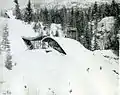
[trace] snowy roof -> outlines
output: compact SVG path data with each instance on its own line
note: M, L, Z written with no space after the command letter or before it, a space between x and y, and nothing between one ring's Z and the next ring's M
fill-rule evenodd
M24 37L24 36L21 38L31 41L38 41L42 40L45 36L41 36L33 37Z
M90 51L86 49L82 44L77 41L73 39L60 37L45 37L43 40L47 38L50 38L56 41L66 53L67 54L71 55L76 54L80 53L78 54L82 53L85 53L86 51Z

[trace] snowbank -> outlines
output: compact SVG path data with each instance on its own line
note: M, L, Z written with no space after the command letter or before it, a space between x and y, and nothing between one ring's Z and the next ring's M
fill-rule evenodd
M97 50L93 52L95 56L105 61L107 63L104 63L104 65L109 66L111 67L109 68L112 72L114 70L119 73L119 57L114 54L112 50Z
M116 95L117 91L118 84L118 80L116 76L117 75L112 72L111 67L104 62L105 63L99 63L103 61L99 61L96 59L86 57L86 54L81 54L82 56L83 57L78 60L77 60L73 57L67 56L49 55L51 54L45 55L47 54L43 51L39 50L31 50L33 51L29 51L23 52L22 57L16 57L18 64L14 67L9 76L11 76L10 78L6 77L6 81L8 82L8 85L13 93L13 95L25 95L25 90L24 86L27 86L27 89L29 89L29 95L37 94L36 93L36 92L43 95L53 95L52 91L49 92L49 88L54 91L56 95L70 95L70 90L72 90L71 95ZM101 67L102 65L101 70L100 69L100 65ZM48 93L50 94L45 94Z
M86 49L82 44L77 41L73 39L60 37L50 37L53 38L57 43L58 41L58 43L63 49L67 54L68 55L75 56L79 56L77 55L81 53L82 54L86 52L88 53L86 54L91 53L92 55L92 52ZM48 38L48 37L47 36L47 38ZM45 39L45 38L44 37L44 39Z
M36 37L36 35L34 31L31 26L32 25L26 25L23 23L22 22L22 21L14 19L9 19L8 22L8 28L9 34L9 38L11 45L11 50L12 54L17 54L21 52L26 50L27 48L25 45L25 44L22 39L22 36L27 37Z
M116 58L117 60L118 56L114 54L112 50L97 50L93 52L98 53L99 53L103 55L104 57L108 57L107 56L111 58Z
M9 89L12 93L12 95L25 95L29 93L29 95L54 95L53 90L56 95L110 95L117 95L118 87L118 75L112 70L119 70L117 69L113 69L114 65L115 64L108 64L108 60L107 62L102 55L102 58L97 55L93 55L87 50L78 42L70 39L64 40L66 38L55 38L56 41L60 43L60 44L67 52L71 52L75 51L76 52L72 56L68 54L69 55L63 56L59 55L56 53L51 53L47 54L44 50L38 49L40 50L26 50L26 47L24 43L21 38L21 36L30 37L36 36L30 25L24 25L21 21L13 19L10 19L9 21L8 19L9 38L11 45L12 54L16 56L12 57L15 59L17 64L13 68L13 70L9 71L5 68L4 69L4 80L6 81L4 85L3 84L4 91L5 89ZM79 54L75 55L79 50ZM118 68L118 64L114 66L117 66Z

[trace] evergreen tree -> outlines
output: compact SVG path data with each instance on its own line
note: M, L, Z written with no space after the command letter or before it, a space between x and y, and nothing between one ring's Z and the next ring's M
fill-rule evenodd
M77 29L76 32L76 40L79 40L80 32L80 22L81 22L80 18L80 14L79 9L76 9L75 14L75 28Z
M40 13L38 8L37 10L33 15L33 20L34 22L38 22L40 19Z
M115 0L112 0L112 3L110 7L111 7L111 12L110 10L111 16L115 16L115 17L119 16L119 9L120 11L118 3L115 2Z
M31 6L31 4L30 0L29 0L27 6L25 10L24 19L24 21L29 23L30 25L31 21L33 21L33 14Z
M62 18L63 22L62 20L61 24L64 30L66 26L67 28L67 10L65 6L60 10L61 19L62 17L63 19Z
M104 12L105 16L110 16L110 7L106 2L105 7L105 11Z
M8 31L8 27L7 24L4 28L3 34L3 38L1 44L1 48L2 52L4 52L6 56L5 63L5 67L9 69L10 71L12 68L12 57L10 51L10 43L8 39L9 34Z
M103 5L99 5L99 10L98 8L99 12L98 14L100 19L104 18L106 14L105 10L106 12L105 8L106 10L105 4L101 4ZM109 14L110 14L110 13L109 12Z
M12 66L13 68L12 63L12 57L10 53L10 50L8 53L7 51L5 63L5 67L10 70L12 70Z
M84 29L85 35L85 39L86 43L85 41L86 45L86 48L90 50L91 50L91 44L92 36L92 32L89 28L88 21L89 23L89 17L88 19L87 14L88 16L87 11L85 11L84 20Z
M8 38L9 34L8 33L8 26L6 25L3 30L2 40L1 45L1 50L5 52L9 51L10 47L9 43L10 45Z
M62 18L59 10L55 10L54 18L54 22L58 24L61 24L63 20Z
M91 46L91 50L96 50L97 48L96 36L95 36L97 32L98 22L98 5L96 1L95 3L92 10L93 20L93 22L91 22L95 25L94 26L92 29L92 35Z
M115 22L113 31L113 35L111 35L110 40L110 47L109 48L113 50L116 50L114 51L118 54L116 55L119 55L119 39L118 35L120 30L120 17L118 17L120 16L116 17L116 21Z
M43 17L44 23L48 23L48 11L46 7L43 12Z
M22 19L20 10L18 0L14 0L15 4L15 11L16 19Z
M49 18L51 23L54 23L54 19L55 13L54 9L51 9L50 12L50 16L49 14L50 18Z
M110 7L111 7L111 12L110 10L111 16L114 16L116 20L114 26L113 31L110 36L110 47L109 48L113 50L115 50L115 53L116 51L118 56L119 54L119 40L118 36L117 36L120 29L120 15L119 17L120 13L120 9L119 4L114 1L116 0L112 0L112 3Z
M87 24L85 26L85 15L83 10L80 10L79 12L79 16L77 17L76 15L77 20L76 21L76 25L78 33L78 37L81 43L86 47L86 34L85 27ZM78 14L78 13L77 12L77 14Z
M98 16L98 5L96 1L93 7L92 12L93 19L96 19Z
M43 14L44 10L42 8L40 11L40 21L42 21L43 23L44 19L44 15Z
M70 26L74 27L74 8L72 7L70 16L71 16L70 22Z

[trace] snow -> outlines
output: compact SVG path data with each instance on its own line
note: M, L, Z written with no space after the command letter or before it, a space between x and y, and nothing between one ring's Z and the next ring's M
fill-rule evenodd
M45 26L43 22L38 22L36 23L32 23L31 25L34 29L35 24L36 26L37 30L36 28L36 33L38 33L38 35L48 36L48 35L52 36L56 36L57 33L59 37L64 37L64 34L63 33L61 24L57 24L53 23L50 25L50 29L46 24Z
M22 36L27 37L36 37L37 36L31 26L32 25L27 25L26 23L26 25L21 21L13 19L9 19L11 20L8 20L8 24L9 34L9 38L11 45L11 50L12 54L19 54L21 52L26 50L27 48L25 45L25 44L22 39Z
M97 38L96 40L98 45L101 50L104 50L106 47L108 43L109 45L109 36L113 35L113 31L115 22L115 18L112 16L108 16L110 17L105 17L100 20L97 25L97 32L95 32L96 30L95 20L92 21L88 23L89 27L90 30L91 25L93 30L93 32L92 30L93 34L94 34L98 37ZM92 45L93 48L95 44L93 43L95 43L94 39L95 41L95 37L94 35L91 41Z
M86 95L90 95L88 94L97 95L115 95L114 92L117 88L116 88L118 83L116 77L108 67L108 65L106 65L102 66L103 70L99 70L98 68L100 64L99 62L95 63L90 63L94 60L92 58L90 61L89 57L86 61L85 59L86 59L84 54L82 54L82 59L76 60L72 57L72 58L68 56L65 57L65 56L51 55L47 56L45 52L38 50L34 50L32 51L28 51L25 53L23 53L21 59L20 57L16 58L18 63L18 65L17 66L13 68L12 75L10 76L14 75L11 80L10 77L9 80L8 80L12 86L11 90L15 93L13 94L21 95L20 91L24 90L23 86L26 84L30 91L29 90L30 95L32 95L32 93L36 93L37 88L38 89L40 90L40 94L45 95L49 88L55 89L55 93L58 95L64 94L68 94L70 89L68 88L71 88L74 91L70 94L75 95L81 95L79 94ZM89 66L90 70L88 73L86 70ZM13 91L17 91L17 89L21 89L17 92L15 92ZM70 87L69 86L69 82L71 83ZM16 88L16 84L17 86L19 88ZM95 62L98 60L94 59L96 60ZM33 60L28 60L31 59Z
M6 18L2 18L1 16L0 20L0 24L1 30L2 32L4 28L7 24L9 33L9 38L8 38L10 41L11 51L12 55L16 54L20 54L19 53L26 50L27 48L22 40L22 36L29 37L36 37L37 33L36 35L34 31L31 26L31 25L26 24L19 20L16 20L14 16L13 15L12 10L9 10L6 12L7 14L10 18L11 19Z
M58 31L58 36L61 37L65 36L64 35L62 29L61 24L58 24L52 23L50 27L50 34L51 36L55 36Z
M92 54L92 52L88 50L80 43L73 39L61 37L50 37L51 38L55 40L57 43L58 41L58 43L63 49L67 54L68 55L74 56L78 56L79 53L83 53L87 52L87 54L90 53ZM43 40L47 38L49 38L49 37L45 37ZM71 46L72 46L72 47L71 48ZM73 50L74 50L74 51L73 52Z
M3 76L2 75L3 71L2 67L3 69L3 66L2 61L3 57L4 56L0 55L0 62L1 60L0 65L0 83L1 81Z
M8 16L12 19L15 19L15 15L14 17L13 14L12 10L9 10L6 12Z
M114 17L112 16L108 17L106 17L101 20L98 24L98 31L106 31L104 30L108 31L111 31L114 25L115 21Z
M101 53L103 56L108 56L112 58L118 58L118 56L114 54L112 50L96 50L95 52Z
M3 68L4 70L4 78L5 82L2 89L5 90L10 90L12 93L12 95L27 95L29 92L29 95L54 95L53 92L54 91L56 95L109 95L119 95L117 94L118 88L118 75L117 75L112 71L114 66L114 64L110 64L104 59L102 55L98 56L94 54L86 49L78 42L74 40L68 38L54 37L55 40L64 48L66 52L71 52L67 55L61 55L56 52L46 53L45 50L41 49L35 50L26 50L26 46L21 38L21 36L30 37L35 37L36 35L32 29L30 25L24 25L21 21L13 19L9 19L8 22L9 35L9 39L11 44L11 48L13 57L17 64L17 65L13 67L13 70L9 71L5 68ZM71 93L68 91L72 90L72 92ZM73 52L73 56L71 56L72 54Z
M119 61L119 57L118 56L114 54L112 50L97 50L93 52L95 53L94 54L98 57L102 57L102 59L104 59L108 64L112 66L111 69L112 70L117 70L115 71L119 72L119 66L118 68Z

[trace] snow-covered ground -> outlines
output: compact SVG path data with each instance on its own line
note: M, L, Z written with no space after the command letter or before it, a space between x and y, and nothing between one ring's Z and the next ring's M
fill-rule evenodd
M3 80L6 82L1 86L0 91L5 91L7 90L12 92L12 95L65 95L114 95L118 95L118 74L115 73L115 71L118 72L118 68L119 64L117 63L110 64L104 57L104 56L99 54L99 53L93 55L93 53L88 52L84 52L85 48L81 47L75 49L80 49L79 55L73 56L69 55L60 55L57 53L48 53L48 54L43 50L42 49L36 50L27 50L27 48L21 37L23 36L30 37L36 36L30 25L24 25L21 21L13 19L12 19L7 20L7 21L9 32L9 38L11 45L11 50L13 57L14 62L16 62L16 66L13 67L13 70L10 71L5 68L1 68L3 69ZM72 47L78 46L78 42L74 43L74 41L73 40L73 46L69 47L72 53L72 49L74 53L74 48ZM64 43L65 41L61 42L59 43ZM70 43L65 43L68 44Z

